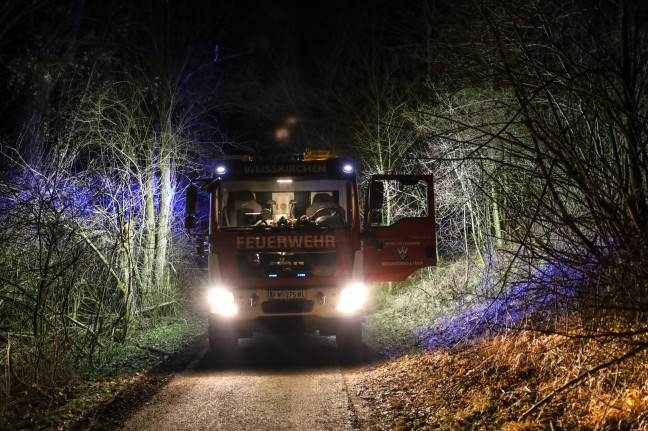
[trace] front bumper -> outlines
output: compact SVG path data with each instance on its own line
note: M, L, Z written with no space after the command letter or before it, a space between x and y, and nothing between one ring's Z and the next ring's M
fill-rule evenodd
M221 330L226 327L237 338L250 338L256 333L271 333L292 334L311 333L317 331L323 336L336 335L342 330L350 324L364 321L364 316L360 315L329 317L325 317L310 315L298 315L264 316L249 320L228 319L212 314L210 317L210 328Z

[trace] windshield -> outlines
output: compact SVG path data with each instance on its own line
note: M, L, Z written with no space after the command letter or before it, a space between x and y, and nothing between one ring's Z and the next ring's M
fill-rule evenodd
M270 177L254 179L229 181L223 180L218 192L218 224L223 228L260 227L322 226L332 228L347 228L353 223L353 188L350 180L313 179Z

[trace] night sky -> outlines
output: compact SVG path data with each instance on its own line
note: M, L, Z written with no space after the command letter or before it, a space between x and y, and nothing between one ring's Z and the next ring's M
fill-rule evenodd
M402 2L399 6L387 1L366 1L350 2L340 1L322 1L242 2L231 9L233 17L233 31L225 33L219 46L219 54L245 71L255 70L250 74L244 75L242 87L251 86L259 91L255 94L249 94L242 102L251 104L244 114L231 117L230 125L245 137L252 135L252 140L266 141L273 139L276 128L282 126L287 118L299 117L301 128L292 131L300 134L303 142L296 144L306 146L319 143L330 144L334 136L321 136L317 139L307 135L317 133L310 130L327 122L334 123L340 119L335 114L335 106L327 105L321 96L331 85L330 79L345 80L345 76L330 77L327 73L327 66L333 66L336 62L345 63L350 62L353 56L370 43L367 39L375 36L370 33L377 26L389 27L389 21L403 18ZM253 100L266 90L272 90L274 85L290 87L288 91L282 89L257 102Z
M152 0L133 3L129 1L91 2L86 0L46 1L35 0L31 2L9 1L3 15L5 30L0 36L0 52L7 86L3 87L0 127L4 132L16 132L15 126L45 107L66 84L55 79L66 79L81 68L91 68L103 61L119 61L135 66L145 75L182 83L181 90L203 109L205 130L213 131L201 139L215 142L227 152L240 150L241 145L255 152L271 152L276 150L301 151L310 147L324 147L347 152L350 140L347 122L352 121L339 103L351 100L355 81L363 79L363 69L357 66L350 75L350 63L383 43L396 45L391 30L405 24L420 4L407 8L408 2L372 1L200 1L178 0L163 2ZM275 132L288 124L289 137L278 143Z

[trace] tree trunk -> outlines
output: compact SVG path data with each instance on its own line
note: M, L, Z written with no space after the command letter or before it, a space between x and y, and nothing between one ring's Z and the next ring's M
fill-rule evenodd
M144 229L143 236L142 261L141 294L143 300L147 300L153 285L153 268L155 257L156 219L155 207L156 179L155 172L152 166L149 165L146 174L146 186L144 189L144 218L143 223Z
M169 286L169 281L167 275L167 258L170 236L170 223L174 188L172 182L172 163L168 148L161 157L159 166L160 172L159 203L156 242L154 261L154 280L156 284L156 291L166 291Z

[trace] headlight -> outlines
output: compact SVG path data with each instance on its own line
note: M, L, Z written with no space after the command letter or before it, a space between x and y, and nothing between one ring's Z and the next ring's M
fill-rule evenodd
M353 173L354 172L354 168L353 165L349 164L345 164L343 167L343 172L347 174Z
M359 283L350 286L341 291L340 300L338 304L338 310L345 313L350 313L362 309L367 298L367 290L363 284Z
M215 169L216 173L220 175L224 174L228 171L227 170L226 166L222 165L218 165Z
M208 301L212 308L212 313L228 316L232 316L238 312L238 308L235 302L233 293L221 287L217 288L213 288L208 291Z

